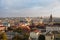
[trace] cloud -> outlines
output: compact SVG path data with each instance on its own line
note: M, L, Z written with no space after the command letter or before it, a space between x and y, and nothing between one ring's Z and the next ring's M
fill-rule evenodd
M0 14L3 16L50 16L48 15L53 14L53 16L57 16L59 17L59 14L57 13L60 13L60 1L58 0L1 0L0 3L1 1L0 6L0 12L1 10ZM55 15L55 14L56 14L57 15Z
M3 5L5 9L8 8L13 9L11 8L17 9L26 8L30 8L36 6L43 6L50 5L48 4L52 1L45 0L47 1L41 0L1 0L1 5Z

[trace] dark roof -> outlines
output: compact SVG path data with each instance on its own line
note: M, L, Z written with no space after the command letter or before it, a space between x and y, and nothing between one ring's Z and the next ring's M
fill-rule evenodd
M56 34L60 34L60 32L56 31L50 31L45 34L47 35ZM50 34L50 32L51 32L51 33Z
M60 23L60 18L52 18L53 22ZM49 18L44 18L44 22L49 22Z

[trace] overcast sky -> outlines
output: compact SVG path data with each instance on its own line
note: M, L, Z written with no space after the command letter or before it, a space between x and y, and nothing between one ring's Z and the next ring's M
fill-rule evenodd
M0 17L18 17L22 16L23 17L30 16L34 17L41 16L49 16L51 14L55 17L60 17L60 0L0 0Z

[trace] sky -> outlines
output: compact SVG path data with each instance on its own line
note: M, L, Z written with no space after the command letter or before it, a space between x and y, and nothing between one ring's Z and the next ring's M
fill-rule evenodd
M44 16L42 17L46 16L49 16L51 14L55 17L60 17L60 0L0 0L0 17L37 17Z

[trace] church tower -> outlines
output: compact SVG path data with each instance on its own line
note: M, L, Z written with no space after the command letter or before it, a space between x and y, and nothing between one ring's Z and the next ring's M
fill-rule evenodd
M31 20L33 20L29 17L25 18L26 20L28 25L31 25Z
M53 25L54 21L53 23L53 18L51 13L49 20L49 25Z
M40 20L40 24L43 24L43 18L41 16Z
M49 23L52 22L52 18L53 20L52 15L53 14L51 14L49 19Z

